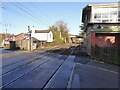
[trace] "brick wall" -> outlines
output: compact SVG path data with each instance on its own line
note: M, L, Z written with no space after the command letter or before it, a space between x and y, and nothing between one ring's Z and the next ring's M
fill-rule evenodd
M24 33L21 33L17 35L16 34L15 39L17 41L19 41L24 39Z
M90 32L91 33L87 34L86 38L87 40L86 44L87 42L86 47L86 52L89 54L87 55L91 55L91 49L92 45L93 47L97 46L104 47L113 47L120 46L120 33L100 33Z
M103 34L104 35L100 34L102 35L96 35L96 45L98 46L107 47L111 47L120 46L120 35L118 34L112 33L114 34L105 34L107 35Z

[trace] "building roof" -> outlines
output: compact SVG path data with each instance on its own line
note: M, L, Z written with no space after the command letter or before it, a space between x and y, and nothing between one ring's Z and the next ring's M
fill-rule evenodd
M48 33L52 30L35 30L35 33Z
M20 33L16 35L15 36L15 37L20 35L25 33Z
M90 4L86 5L83 9L83 11L86 10L90 9L91 7L102 8L120 8L120 2L115 2L113 3L104 3L100 4L102 3L98 4L100 3L96 4Z
M85 14L91 15L89 14L92 14L88 12L92 12L92 7L95 8L120 8L120 2L115 2L113 3L103 3L93 4L89 4L83 8L82 15L82 21L83 23L86 17L85 18ZM94 23L96 23L95 21ZM114 23L116 23L115 21ZM118 23L120 23L119 21ZM102 21L102 23L103 23L103 22ZM106 23L106 22L105 21L105 23ZM109 21L109 23L110 23L110 22ZM113 22L112 21L112 23L113 23Z
M96 4L90 4L85 7L85 8L90 6L99 7L107 8L114 7L119 7L120 5L120 3L118 2L114 2L116 3L108 3Z

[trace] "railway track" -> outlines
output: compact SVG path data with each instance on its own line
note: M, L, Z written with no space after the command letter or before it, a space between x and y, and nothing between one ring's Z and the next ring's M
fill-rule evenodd
M55 76L56 77L60 70L61 71L65 65L66 68L66 63L71 62L69 61L68 60L70 55L72 54L76 47L71 47L64 51L61 51L60 54L49 53L45 54L44 54L40 56L39 55L30 59L28 61L30 60L30 62L24 63L25 62L24 61L19 62L9 65L5 67L3 67L3 70L4 72L4 68L13 66L17 64L19 65L17 66L16 66L9 70L6 70L0 77L2 77L3 81L2 86L0 87L5 88L29 88L27 87L32 88L43 88L41 89L48 88L50 86L52 81L54 81ZM22 84L22 82L27 82L24 84ZM21 64L20 65L17 63L21 63ZM24 62L22 63L20 62ZM35 77L36 75L36 79ZM37 85L38 84L40 85Z
M60 53L62 54L66 54L68 56L66 58L62 63L57 69L54 73L49 79L46 83L42 88L44 90L47 88L59 88L57 87L50 87L50 85L55 76L57 75L64 65L65 62L67 62L67 59L69 55L73 55L72 54L76 48L77 47L73 48L72 47L72 51L71 48L68 49L63 52ZM69 81L69 80L68 79L68 81ZM58 84L59 84L59 83L58 82ZM68 83L67 84L68 86ZM66 88L67 88L67 87L66 86Z
M38 60L44 58L48 55L50 55L48 53L40 56L38 54L37 56L33 56L33 57L26 60L27 59L20 60L22 61L17 62L7 65L6 66L2 68L2 75L6 74L10 72L20 68L23 67L24 67L29 64L33 63ZM1 75L0 74L0 76L1 76Z
M2 75L3 75L19 68L27 65L33 62L35 62L36 60L44 58L45 56L49 55L49 52L46 52L46 54L42 52L38 52L35 55L32 56L27 58L24 58L19 60L16 60L16 59L12 60L9 64L6 65L2 65ZM66 51L66 50L60 52L60 54L64 53L64 51ZM58 47L55 48L53 49L58 49ZM42 54L41 56L38 55ZM3 60L3 61L5 61ZM15 60L16 60L16 61ZM1 76L1 75L0 76Z
M24 55L22 55L22 57L27 56L28 58L24 58L19 60L15 60L19 57L19 55L14 58L13 57L11 61L10 58L12 57L5 58L5 60L4 59L3 57L2 60L3 58L2 62L2 66L0 66L1 67L3 68L8 66L13 65L20 62L25 61L27 59L27 60L30 59L34 58L38 56L40 55L38 54L42 54L46 51L52 50L55 49L59 49L61 47L54 47L56 48L47 49L49 50L44 49L41 51L39 51L37 50L32 53L32 52L28 54L29 53L24 53ZM6 61L10 64L7 64L5 61ZM64 52L65 51L61 51L60 53ZM8 58L9 60L11 62L8 62ZM6 65L4 65L4 62L5 62ZM48 53L47 51L46 53ZM35 52L35 56L34 54ZM21 54L20 53L20 55L21 55ZM32 55L31 56L31 54L32 54Z

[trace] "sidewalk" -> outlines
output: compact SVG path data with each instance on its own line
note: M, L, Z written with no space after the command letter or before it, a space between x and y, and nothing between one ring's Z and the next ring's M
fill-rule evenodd
M70 88L85 88L83 89L90 88L118 88L119 86L118 80L118 76L120 73L118 71L120 67L116 65L106 63L99 61L92 60L85 52L85 48L82 47L77 49L76 50L74 53L76 57L75 60L75 66L73 71L72 78L70 84Z
M107 63L97 62L93 60L91 60L87 58L83 57L79 57L75 59L78 59L76 60L75 60L75 64L74 71L72 77L71 88L85 88L83 89L90 88L117 88L119 87L118 82L118 77L119 73L118 70L120 67L119 67L115 65L109 64Z

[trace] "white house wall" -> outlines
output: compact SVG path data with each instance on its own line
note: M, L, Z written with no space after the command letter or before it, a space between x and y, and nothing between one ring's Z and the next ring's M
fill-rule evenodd
M40 41L53 42L53 33L51 31L48 33L38 33L32 32L31 36L39 40ZM51 33L51 37L50 39L50 35Z
M50 31L47 35L47 42L53 42L53 33Z
M32 38L33 37L41 41L46 41L47 40L47 36L46 33L34 33L36 34L32 34Z

